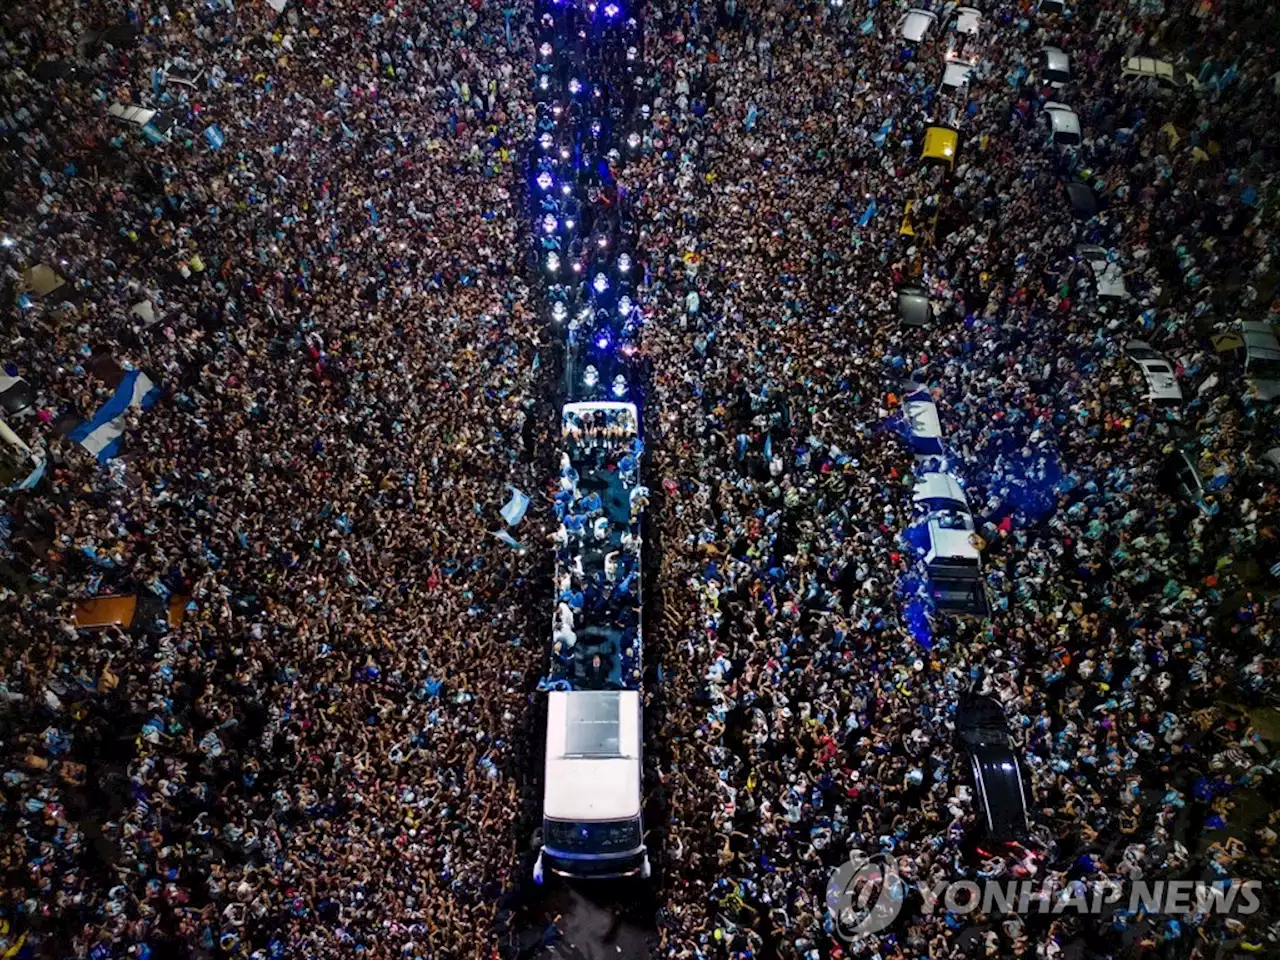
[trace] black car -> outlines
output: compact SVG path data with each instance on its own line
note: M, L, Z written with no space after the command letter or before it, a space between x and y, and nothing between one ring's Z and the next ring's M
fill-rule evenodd
M1092 218L1098 213L1099 207L1098 199L1091 187L1082 181L1072 180L1065 184L1066 196L1073 215L1079 219L1086 220Z
M897 305L900 322L905 326L922 327L929 327L933 325L933 311L929 299L927 291L921 287L910 285L904 285L897 288Z
M1027 805L1020 764L1012 749L1004 711L998 702L989 696L968 693L962 696L957 706L955 722L956 732L969 759L976 792L984 814L986 835L996 841L1002 842L1023 840L1028 834Z

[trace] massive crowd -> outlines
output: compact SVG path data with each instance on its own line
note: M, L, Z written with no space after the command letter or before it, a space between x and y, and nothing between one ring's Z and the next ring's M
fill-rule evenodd
M829 872L853 850L891 851L909 877L1022 874L1088 883L1129 872L1270 876L1274 763L1251 719L1274 692L1276 497L1259 454L1275 445L1274 409L1249 397L1211 338L1238 316L1272 319L1276 138L1268 123L1275 55L1248 4L1100 1L1052 18L1031 4L991 3L969 98L945 103L936 88L946 36L912 47L897 38L895 4L654 3L645 5L649 116L640 159L617 170L642 231L650 512L663 616L650 633L663 670L655 778L663 822L650 824L661 891L660 952L674 957L1056 955L1093 931L1074 915L1006 921L926 915L913 900L891 931L843 943L823 906ZM478 956L491 951L500 896L518 885L523 764L518 742L548 646L559 420L545 382L547 338L530 297L520 152L533 135L530 46L523 5L335 2L207 4L58 0L5 10L3 102L6 285L11 307L1 361L36 390L35 414L11 425L50 465L35 489L4 494L3 792L6 943L47 955ZM899 435L900 384L910 374L933 392L981 523L993 613L985 622L940 617L917 593L910 496L914 464ZM1002 700L1034 788L1033 839L998 861L972 849L976 813L949 721L958 693L974 685ZM110 395L109 369L145 369L164 396L130 418L119 457L103 466L64 434ZM1176 925L1117 920L1105 938L1185 954L1267 939L1270 907L1254 918ZM192 598L183 622L77 632L70 610L85 595L131 591ZM1176 361L1188 399L1177 420L1145 403L1119 347L1136 335ZM1136 300L1107 314L1062 253L1080 238L1115 247ZM1162 456L1183 431L1196 440L1210 499L1190 505L1156 489ZM1164 95L1119 75L1121 58L1137 51L1183 61L1205 86ZM955 170L919 161L924 122L944 109L964 118ZM105 113L111 103L141 103L178 119L171 141L149 142ZM914 276L940 305L933 329L902 329L891 291ZM1049 98L1074 104L1086 138L1074 153L1048 147L1041 106ZM512 546L492 536L511 486L539 493ZM1068 175L1092 182L1106 209L1077 225L1060 196ZM1069 51L1074 79L1051 97L1036 81L1045 42ZM56 265L71 295L35 297L19 276L34 264ZM938 214L932 237L898 235L907 200ZM165 68L203 68L194 88L164 78ZM145 299L158 319L146 327L130 309Z
M521 781L515 747L544 645L551 583L542 552L519 552L493 536L510 489L543 490L557 420L535 392L541 346L521 256L520 150L531 134L528 51L519 45L522 11L491 4L300 3L278 16L266 3L174 5L84 1L5 8L5 263L10 274L49 262L75 291L65 303L13 290L3 360L36 390L38 415L14 424L25 442L48 453L46 478L30 492L6 493L6 569L17 572L3 603L5 929L48 956L121 956L168 948L170 956L478 956L488 952L499 894L513 885ZM164 391L154 408L134 412L118 459L103 468L56 425L88 416L110 395L99 358L143 369ZM70 611L84 595L140 592L191 598L181 626L76 633ZM181 125L157 145L105 114L112 102L156 106ZM205 71L194 89L152 75L183 63ZM76 48L83 33L124 24L115 41ZM149 298L156 321L145 329L130 308ZM33 80L50 61L75 67L54 80ZM513 540L547 509L537 502ZM218 148L202 132L213 125L225 136Z
M1275 444L1274 409L1248 396L1230 357L1216 355L1209 339L1236 318L1263 319L1276 239L1268 229L1277 141L1257 103L1275 101L1274 58L1246 5L1076 4L1066 18L1014 3L980 4L986 22L967 99L937 89L950 31L915 46L896 35L901 5L651 5L657 123L648 164L629 176L644 211L656 309L645 330L656 376L649 416L662 546L667 698L668 706L660 767L671 814L664 843L669 889L661 937L667 956L999 956L1147 947L1185 956L1273 940L1270 908L1246 920L1118 918L949 916L911 897L893 928L845 943L824 904L828 877L851 852L888 853L909 879L1031 875L1063 891L1144 870L1154 876L1272 876L1274 765L1256 730L1225 704L1259 705L1274 693L1277 491L1259 456ZM931 391L981 529L993 613L987 621L952 619L931 610L919 591L910 496L915 464L901 440L900 399L908 376ZM1032 838L1020 847L977 851L979 813L953 728L957 698L973 687L1000 700L1033 785ZM1148 341L1175 361L1188 402L1175 416L1148 403L1120 347L1131 337ZM1106 310L1068 254L1081 239L1116 249L1134 301ZM1158 487L1164 455L1189 435L1209 494L1194 506ZM1132 53L1172 59L1206 85L1169 94L1120 73ZM954 172L920 161L925 124L957 117L962 138ZM897 319L893 289L907 279L926 286L938 312L932 329L904 328ZM1074 151L1048 145L1044 101L1067 101L1081 116L1085 142ZM1087 181L1103 199L1103 213L1077 223L1062 194L1068 177ZM1043 45L1067 50L1073 78L1063 90L1043 85ZM915 201L915 237L899 236L908 201Z

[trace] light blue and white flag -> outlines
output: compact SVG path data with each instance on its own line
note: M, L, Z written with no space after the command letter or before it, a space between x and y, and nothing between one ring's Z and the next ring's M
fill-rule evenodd
M203 131L203 135L211 149L217 150L222 147L225 141L225 136L218 125L214 124L207 128Z
M523 553L526 549L523 544L516 540L508 533L504 530L492 531L492 535L505 544L519 552Z
M513 527L519 524L525 515L530 504L530 498L517 488L512 487L512 496L500 511L503 518L509 527Z
M160 397L160 390L141 370L126 370L114 393L93 416L72 430L68 435L71 440L78 443L95 456L103 464L118 452L124 432L124 419L126 411L132 406L148 411Z
M37 465L26 478L11 486L10 490L24 490L33 489L45 475L47 464L47 460L40 460Z

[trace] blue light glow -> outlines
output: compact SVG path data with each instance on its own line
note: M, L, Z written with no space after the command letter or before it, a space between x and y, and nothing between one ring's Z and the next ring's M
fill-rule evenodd
M543 132L539 138L539 144L543 150L550 150L554 144L554 139L549 132Z
M598 272L593 279L593 287L597 293L602 294L609 288L609 281L603 272Z
M595 387L599 381L598 370L592 365L588 365L584 371L583 382L589 388Z
M607 335L603 335L597 338L596 344L599 349L604 350L609 349L610 341Z
M540 54L545 58L551 57L554 51L552 45L548 42L544 42L540 45L539 50Z
M614 397L620 399L626 395L627 391L627 387L623 376L620 373L615 379L612 385L611 391Z
M625 253L623 253L618 256L617 265L620 272L625 273L629 271L632 263L630 256Z
M590 126L592 136L599 137L602 130L602 126L599 120L593 120Z
M629 297L625 295L619 299L618 309L621 316L626 317L632 310L633 304Z
M558 270L560 265L560 257L554 252L550 252L547 257L547 271L554 272Z
M582 86L581 82L576 77L570 80L568 87L570 93L575 95L581 92Z
M550 190L554 183L553 177L547 171L543 171L537 176L536 181L539 187L545 191Z
M613 18L619 14L620 10L616 4L610 3L605 6L604 10L606 17Z
M562 322L565 318L567 314L567 309L562 301L554 301L552 308L552 318L557 322Z
M557 230L558 224L556 217L551 214L546 214L543 219L542 224L544 231L548 234L553 234Z

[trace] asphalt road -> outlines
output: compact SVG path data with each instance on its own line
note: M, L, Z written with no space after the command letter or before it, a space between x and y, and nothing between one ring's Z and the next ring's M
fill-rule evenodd
M546 887L536 892L527 891L534 899L522 905L518 960L647 960L657 940L651 891L640 881L604 881L586 884L574 884L549 878Z

